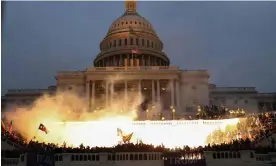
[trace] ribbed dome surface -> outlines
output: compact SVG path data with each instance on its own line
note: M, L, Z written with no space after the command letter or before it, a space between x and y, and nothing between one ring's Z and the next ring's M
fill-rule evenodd
M146 19L138 14L137 12L133 13L127 13L127 12L113 22L110 27L108 31L107 36L112 34L117 33L128 30L131 28L133 28L133 30L143 32L149 33L153 35L156 35L156 33L151 23Z

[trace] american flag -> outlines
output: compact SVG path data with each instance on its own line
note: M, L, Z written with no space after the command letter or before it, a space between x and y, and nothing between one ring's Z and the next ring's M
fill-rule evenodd
M140 53L139 50L135 49L136 50L132 50L132 54L139 54Z

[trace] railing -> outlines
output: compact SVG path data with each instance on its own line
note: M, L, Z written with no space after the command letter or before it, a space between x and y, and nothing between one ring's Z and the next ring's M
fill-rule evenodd
M152 70L156 70L175 71L180 69L176 66L136 66L132 67L92 67L87 69L87 71L125 71L142 70L146 70L148 71Z
M258 95L256 96L261 97L276 97L276 92L274 93L258 93Z
M210 89L214 92L229 91L246 91L247 92L256 91L255 87L215 87L214 89Z

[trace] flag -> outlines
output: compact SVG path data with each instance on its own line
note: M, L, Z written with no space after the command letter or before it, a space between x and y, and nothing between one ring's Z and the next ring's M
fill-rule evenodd
M128 142L129 143L132 137L133 133L129 134L125 136L123 136L123 141L124 143Z
M48 133L48 131L46 127L42 124L40 124L38 130L40 130L46 133L47 135Z
M8 130L10 134L12 131L12 125L13 121L11 120L9 125L9 129Z
M1 121L1 126L3 130L6 130L6 127L4 122L3 121L2 119Z
M123 134L122 130L119 128L117 128L117 134L118 136L122 136Z
M132 50L132 54L139 54L140 53L139 50L135 49L136 50Z

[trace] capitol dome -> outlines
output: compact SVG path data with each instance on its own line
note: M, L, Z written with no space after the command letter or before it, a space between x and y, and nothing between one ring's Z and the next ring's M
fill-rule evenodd
M163 44L157 35L151 23L146 19L137 13L136 8L136 1L126 1L126 10L124 14L113 22L110 27L105 37L100 44L100 49L101 51L95 59L94 62L94 66L98 67L115 66L119 67L128 66L169 66L170 62L167 56L163 51Z

